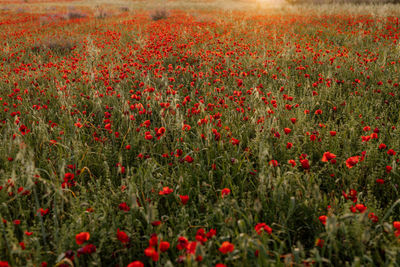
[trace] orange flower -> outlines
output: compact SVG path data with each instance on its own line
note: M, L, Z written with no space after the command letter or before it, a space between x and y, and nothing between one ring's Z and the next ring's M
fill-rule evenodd
M227 241L226 241L224 242L223 242L219 249L220 252L224 254L226 254L232 252L234 249L234 245L231 243Z
M76 242L79 246L80 245L84 243L89 240L90 236L91 235L87 232L82 232L80 233L75 236L76 240Z

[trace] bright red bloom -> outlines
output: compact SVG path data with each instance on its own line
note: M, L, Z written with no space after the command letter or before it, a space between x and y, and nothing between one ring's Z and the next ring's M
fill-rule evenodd
M227 241L223 242L219 249L220 252L224 254L226 254L232 252L233 252L234 248L234 245L231 243Z
M43 216L47 214L48 214L49 210L48 208L46 209L41 208L38 210L38 214L39 212L41 216Z
M91 235L87 232L82 232L80 233L75 236L76 242L79 246L80 245L84 243L89 240L90 236Z
M286 135L290 133L291 131L291 129L289 128L284 128L284 131Z
M392 168L391 166L386 166L386 172L389 173L391 172Z
M308 159L301 159L300 162L302 166L302 168L306 170L310 169L310 167Z
M319 217L319 221L324 225L326 225L327 217L326 215L322 215L320 216Z
M389 149L387 152L388 155L392 156L396 155L396 153L393 149Z
M146 248L144 252L147 257L151 257L153 261L158 261L159 257L159 255L157 251L156 251L154 247L150 247Z
M348 158L346 161L346 165L349 169L353 167L359 162L360 156L355 156Z
M204 243L208 240L206 234L205 235L205 230L202 228L198 229L198 230L196 234L195 239L200 242L200 243L204 245Z
M330 153L329 151L324 153L322 158L322 162L327 162L337 157L336 156L336 155L332 153Z
M187 195L179 195L181 202L183 205L186 205L189 199L189 196Z
M130 208L127 204L126 202L123 202L119 204L119 209L123 211L127 212L131 209Z
M149 241L149 246L154 247L156 247L158 243L158 238L156 234L152 234Z
M129 267L144 267L144 264L140 261L135 261L130 263L126 266Z
M240 141L240 140L233 138L231 138L231 141L230 141L232 145L239 145Z
M195 160L189 155L188 154L185 158L185 161L189 163L191 163Z
M380 220L379 219L374 213L370 213L369 212L368 217L372 222L376 223Z
M160 246L158 247L160 247L160 251L163 252L167 251L168 250L170 246L169 242L165 241L161 241L163 242L160 242Z
M4 261L0 261L0 267L9 267L9 266L8 262Z
M194 255L196 251L196 249L198 242L194 241L193 242L189 242L186 248L186 252L189 254L193 254Z
M119 231L121 230L117 229L117 237L120 242L124 244L129 243L129 236L123 231Z
M167 195L173 192L173 190L168 187L163 187L163 188L160 192L159 190L159 195Z
M182 250L186 248L187 248L188 244L189 244L188 240L184 237L179 237L178 239L177 246L176 246L178 250Z
M278 165L278 161L274 160L271 160L269 163L270 166L277 167Z
M362 204L356 204L355 207L360 213L364 213L366 211L367 207Z
M295 167L296 165L296 164L295 160L292 159L287 162L293 166L291 167Z
M166 131L165 127L161 127L159 128L155 128L156 135L158 140L164 135Z
M398 230L400 230L400 221L394 221L393 224L394 228Z
M268 233L269 234L273 233L272 232L272 229L267 225L264 223L258 223L255 227L255 229L258 235L261 235L264 231Z
M227 188L223 188L225 189L222 189L221 194L222 199L225 195L229 195L231 192L231 190Z
M25 231L25 235L30 236L34 233L32 232Z
M210 239L211 238L217 234L215 233L217 233L215 229L210 229L208 233L207 232L206 237Z
M23 135L25 135L31 131L24 125L21 125L19 128L20 133Z

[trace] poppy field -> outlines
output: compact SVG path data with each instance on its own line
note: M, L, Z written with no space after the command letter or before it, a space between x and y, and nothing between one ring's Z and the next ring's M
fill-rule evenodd
M12 0L0 5L0 266L129 266L400 266L400 43L399 6L290 7L268 8L252 2L232 1L220 6L212 2L169 1L167 11L152 9L151 2L137 1L127 7L115 5L96 7L81 1L48 2L31 0L29 5Z

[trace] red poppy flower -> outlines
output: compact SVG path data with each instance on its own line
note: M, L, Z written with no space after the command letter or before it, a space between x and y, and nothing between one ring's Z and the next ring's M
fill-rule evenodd
M372 222L376 223L380 220L379 219L374 213L370 213L369 212L368 217Z
M178 250L182 250L186 248L187 248L188 244L189 244L188 240L184 237L179 237L178 239L177 246L176 246Z
M149 240L149 246L154 247L156 247L158 243L158 238L156 234L154 234L156 233L152 234Z
M337 157L336 156L336 155L332 153L330 153L329 151L324 153L322 158L322 162L327 162Z
M232 145L239 145L240 141L240 140L233 138L231 138L231 141L230 141Z
M277 167L278 165L278 161L274 160L271 160L269 163L270 166Z
M120 242L124 244L129 243L129 236L123 231L119 231L121 230L117 229L117 237Z
M362 204L356 204L355 207L360 213L364 213L366 211L367 207Z
M300 162L302 166L302 168L306 170L310 169L310 167L308 159L301 159Z
M389 173L391 172L392 168L391 166L386 166L386 172Z
M130 209L130 208L127 204L126 202L123 202L119 204L119 208L120 210L128 212Z
M393 149L389 149L387 152L388 155L392 156L396 155L396 153Z
M231 190L227 188L223 188L225 189L222 189L221 194L222 199L225 195L229 195L231 191Z
M189 199L189 196L187 195L179 195L181 202L183 205L186 205Z
M226 254L232 252L233 252L234 248L234 245L231 243L227 241L223 242L219 249L220 252L224 254Z
M146 251L144 251L146 256L152 258L153 261L158 261L159 257L159 255L157 251L156 251L154 247L149 247L144 250Z
M360 156L355 156L348 158L346 161L346 165L349 169L353 167L359 162Z
M195 160L189 155L187 155L184 160L189 163L191 163Z
M264 223L258 223L255 227L255 229L258 235L261 235L263 231L268 232L266 233L270 234L272 233L272 229L267 225Z
M163 188L160 192L159 190L159 195L167 195L173 192L173 190L168 187L163 187Z
M287 162L293 166L291 167L295 167L296 165L296 164L295 160L292 159Z
M319 217L319 221L324 225L326 225L327 217L326 215L322 215L320 216Z
M160 246L158 247L160 247L160 251L163 252L167 251L168 250L170 246L169 242L165 241L161 241L163 242L160 242Z
M90 236L91 235L87 232L82 232L80 233L75 236L76 242L79 246L80 245L84 243L89 240Z
M31 131L24 125L21 125L19 128L20 133L23 135L25 135Z
M144 264L140 261L135 261L130 263L126 266L129 267L144 267Z
M385 144L381 143L378 148L381 150L384 149L386 149L387 146Z

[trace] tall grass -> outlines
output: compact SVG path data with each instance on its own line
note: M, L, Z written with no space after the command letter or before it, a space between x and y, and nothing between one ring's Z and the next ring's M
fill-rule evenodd
M342 7L317 6L296 8L289 6L267 11L253 4L235 3L250 8L242 10L201 2L191 6L220 7L212 11L200 8L195 13L176 9L161 20L152 19L150 4L141 3L141 12L124 11L125 17L112 16L104 20L95 15L84 20L59 20L49 24L40 23L41 14L27 13L17 16L9 12L1 13L4 46L0 52L1 64L0 177L0 264L14 266L129 266L173 266L181 263L185 266L214 266L220 263L229 266L337 265L396 266L400 261L400 214L398 161L399 157L399 43L398 10L389 7L353 6L346 14ZM169 7L180 4L185 8L190 3L172 2Z

